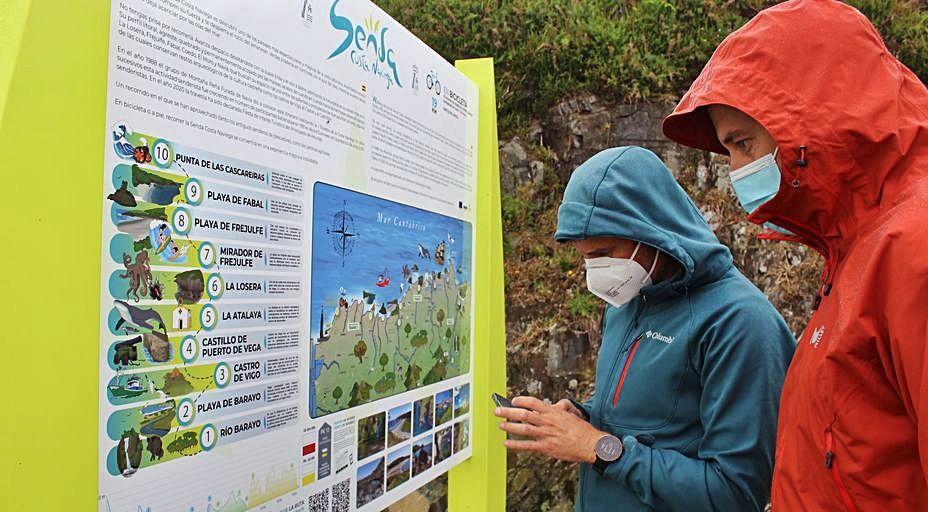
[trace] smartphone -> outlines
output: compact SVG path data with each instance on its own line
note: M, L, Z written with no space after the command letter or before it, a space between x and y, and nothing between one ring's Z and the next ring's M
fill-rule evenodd
M516 406L513 404L511 400L505 397L494 392L491 396L492 400L498 407L517 408L531 410L524 407Z
M497 407L505 407L510 408L514 407L510 399L509 399L494 392L491 396L493 401Z
M491 397L496 406L500 407L521 408L513 405L510 399L507 398L494 392L491 395ZM509 433L507 436L508 439L521 440L527 440L524 436L517 435ZM520 423L522 422L511 420L506 420L513 423Z

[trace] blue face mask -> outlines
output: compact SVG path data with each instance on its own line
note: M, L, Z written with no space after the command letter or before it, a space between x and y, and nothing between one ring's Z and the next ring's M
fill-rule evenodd
M781 175L776 159L777 149L774 152L730 172L729 176L735 192L744 210L750 214L760 206L775 196L779 191Z
M776 159L778 148L774 152L730 172L731 182L740 203L745 211L750 214L760 206L774 197L779 191L781 175ZM763 227L791 236L793 233L781 227L769 222L765 222Z
M795 236L795 234L788 230L770 222L766 222L762 225L764 227L782 234L787 235Z

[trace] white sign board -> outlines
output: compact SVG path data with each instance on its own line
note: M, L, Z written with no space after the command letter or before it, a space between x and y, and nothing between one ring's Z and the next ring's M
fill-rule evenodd
M473 232L477 139L477 87L369 1L311 0L256 2L217 0L114 0L112 4L102 204L103 217L99 453L100 511L188 512L380 510L470 456L470 384L472 375Z

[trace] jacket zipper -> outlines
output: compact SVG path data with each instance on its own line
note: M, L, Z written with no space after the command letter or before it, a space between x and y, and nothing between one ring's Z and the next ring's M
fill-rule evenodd
M624 381L633 358L641 340L641 335L634 342L629 350L629 354L624 364L623 368L616 386L612 402L613 407L616 407L620 396Z
M833 435L830 427L825 430L825 468L829 470L843 502L845 508L847 512L858 512L853 503L840 475L837 461L835 456Z
M637 307L631 323L626 330L622 338L623 345L633 330L637 327L639 319L647 301L647 296L642 296L641 301ZM607 403L608 403L604 396L602 399L597 399L596 404L596 409L600 416ZM610 369L608 375L613 375L618 363L618 356L624 352L624 346L618 351Z

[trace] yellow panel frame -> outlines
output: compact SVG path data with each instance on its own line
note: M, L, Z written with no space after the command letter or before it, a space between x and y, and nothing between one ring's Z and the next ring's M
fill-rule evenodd
M472 404L473 426L472 439L473 457L449 471L449 511L495 512L504 510L506 499L506 453L503 444L506 435L497 427L499 420L492 415L491 392L506 394L506 363L502 237L495 84L493 59L486 58L456 61L456 67L479 86L479 114L476 231L476 253L474 267L475 304L474 363L474 376L472 386Z
M109 2L0 0L0 169L5 187L3 206L5 248L0 252L1 282L6 294L0 313L1 341L5 362L0 383L5 396L0 432L0 457L3 467L0 511L56 510L96 511L99 372L100 268L102 199L101 190L104 150L106 78L109 25Z

